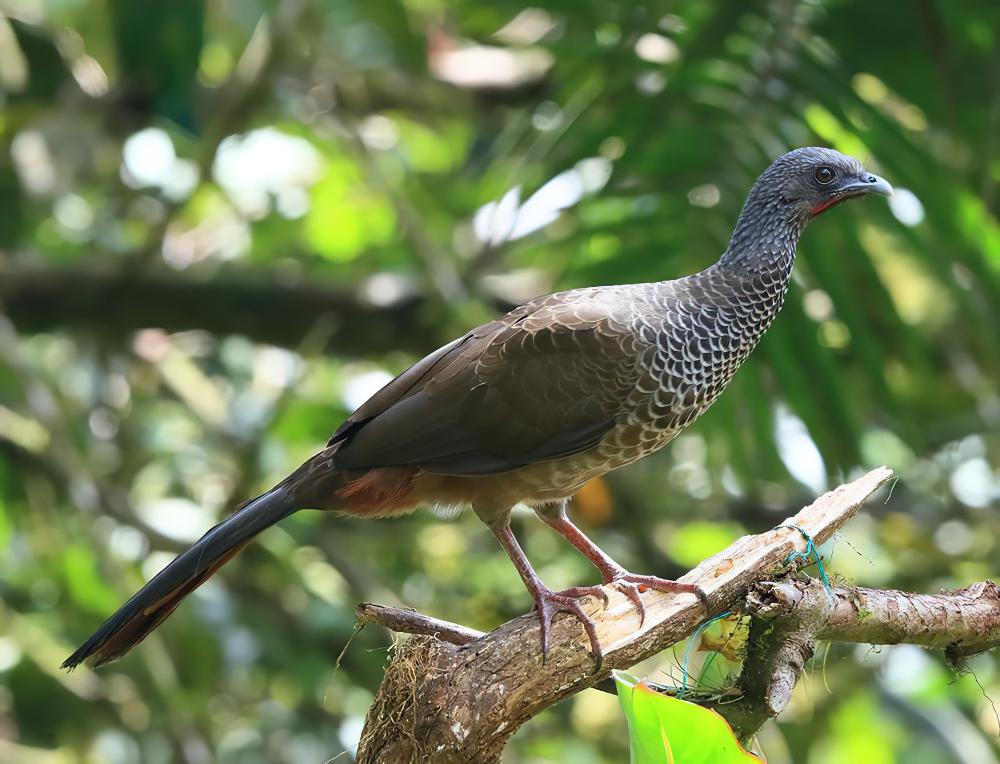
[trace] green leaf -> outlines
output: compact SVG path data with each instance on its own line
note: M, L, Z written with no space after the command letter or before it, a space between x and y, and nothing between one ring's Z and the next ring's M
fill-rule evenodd
M615 671L614 676L620 702L627 719L629 729L631 760L633 764L734 764L762 761L758 757L746 751L738 742L732 730L719 714L696 704L657 692L640 680L624 672Z

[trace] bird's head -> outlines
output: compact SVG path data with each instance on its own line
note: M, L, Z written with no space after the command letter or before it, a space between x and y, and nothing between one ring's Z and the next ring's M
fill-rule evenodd
M888 196L892 195L892 187L883 179L867 171L858 160L831 149L818 147L805 147L788 152L775 160L760 178L754 189L768 194L771 205L785 208L792 218L807 220L848 199L873 193Z

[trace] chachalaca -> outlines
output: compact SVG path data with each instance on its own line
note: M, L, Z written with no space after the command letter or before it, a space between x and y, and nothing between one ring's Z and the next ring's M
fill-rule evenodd
M601 655L593 624L578 602L583 595L606 596L599 585L553 592L536 575L508 525L513 506L524 503L600 569L603 583L617 586L643 614L640 592L647 589L704 596L696 586L627 572L584 535L566 516L566 501L589 480L644 457L668 443L715 400L774 319L785 297L800 235L810 219L846 199L872 193L891 195L891 186L853 159L826 148L801 148L777 158L752 186L727 248L717 262L699 273L671 281L577 289L538 298L472 331L425 357L377 392L340 426L324 448L268 492L247 502L159 572L62 664L71 669L89 657L96 666L120 657L152 631L191 593L261 531L302 508L317 508L365 518L395 516L425 505L471 507L503 546L535 601L545 648L553 615L567 610L584 624L598 663Z

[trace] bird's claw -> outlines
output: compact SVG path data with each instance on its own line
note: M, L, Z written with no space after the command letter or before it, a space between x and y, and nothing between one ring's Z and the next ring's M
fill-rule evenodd
M644 621L645 615L645 609L640 597L641 593L648 590L654 590L667 593L689 593L696 596L707 612L711 612L707 595L698 585L646 575L640 575L626 572L615 575L608 583L612 584L627 597L635 605L640 617L640 627Z
M594 622L581 605L579 599L584 596L602 596L606 607L608 599L606 593L591 591L602 587L576 587L562 592L543 591L536 598L535 608L538 612L540 622L543 654L543 660L547 659L549 647L549 631L554 616L560 612L568 612L574 615L582 624L589 639L592 653L595 659L595 674L600 671L603 661L603 652L599 643Z
M640 629L644 623L645 615L645 608L641 598L641 594L642 590L639 585L623 579L618 579L611 582L614 587L632 602L638 613L640 620Z
M560 612L569 612L579 620L588 636L596 663L595 674L600 671L603 661L603 652L597 637L595 623L580 603L580 599L589 596L600 599L606 609L609 603L609 598L603 585L573 587L559 592L544 591L536 597L535 607L539 615L544 660L548 658L550 626L555 615ZM634 605L640 618L640 629L644 621L646 612L640 594L650 589L668 593L693 593L710 613L710 606L706 593L697 585L649 576L624 572L614 576L608 583L612 585Z

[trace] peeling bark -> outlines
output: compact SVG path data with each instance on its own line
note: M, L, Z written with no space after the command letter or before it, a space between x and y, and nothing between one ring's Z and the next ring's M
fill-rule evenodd
M748 610L768 619L810 621L817 639L877 644L909 643L931 648L943 648L954 663L1000 644L1000 587L991 581L978 582L957 591L938 594L915 594L892 590L877 590L858 587L835 587L832 592L832 601L818 581L786 581L758 585L748 597Z

